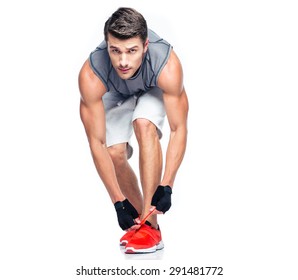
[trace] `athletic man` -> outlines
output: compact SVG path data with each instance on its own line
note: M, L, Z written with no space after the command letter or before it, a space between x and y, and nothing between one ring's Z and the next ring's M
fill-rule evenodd
M85 128L94 162L99 175L104 184L115 207L119 225L126 232L120 240L121 245L125 246L125 253L149 253L163 248L163 244L160 230L157 220L157 214L164 213L169 210L171 203L171 196L176 174L181 163L185 152L187 136L187 124L188 102L183 83L183 76L181 64L171 45L152 31L147 29L147 23L143 16L132 8L118 8L106 22L104 28L104 34L105 40L92 52L79 73L79 86L81 95L80 112L82 121ZM132 154L132 148L129 141L134 131L139 147L139 168L142 193L138 186L138 180L128 161ZM166 155L164 172L162 175L162 152L160 142L162 126L166 115L168 120L170 129L170 135ZM154 212L146 219L145 223L139 223L154 208Z

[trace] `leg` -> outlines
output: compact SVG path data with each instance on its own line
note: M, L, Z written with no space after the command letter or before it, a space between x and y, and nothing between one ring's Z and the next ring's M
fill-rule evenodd
M144 200L143 209L143 216L147 214L151 206L151 200L154 193L161 180L162 164L162 153L156 126L151 122L149 120L140 118L141 119L137 119L133 122L136 137L139 145L139 160L140 176L142 187ZM151 215L148 220L152 225L153 227L157 227L157 215Z
M127 157L127 143L120 143L122 144L117 144L109 147L108 150L113 162L115 168L117 179L119 183L121 190L126 197L133 205L140 214L142 213L143 201L142 196L140 190L138 186L137 178L131 167L128 162Z

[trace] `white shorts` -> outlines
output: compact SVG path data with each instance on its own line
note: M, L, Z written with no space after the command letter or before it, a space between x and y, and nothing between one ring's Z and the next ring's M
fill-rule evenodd
M129 141L133 133L133 121L140 118L146 119L153 123L156 127L159 138L162 138L162 129L165 117L165 111L162 91L156 87L140 96L134 95L127 96L112 92L107 92L103 97L103 101L106 114L106 141L107 147L117 144L124 143L128 143L128 159L132 156L133 151Z

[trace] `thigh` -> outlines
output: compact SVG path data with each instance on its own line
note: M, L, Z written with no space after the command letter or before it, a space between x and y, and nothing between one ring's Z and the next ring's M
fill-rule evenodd
M105 109L106 125L106 141L107 147L122 143L128 143L131 137L133 131L132 124L132 118L134 110L136 104L136 100L133 96L131 97L123 97L122 95L115 93L106 93L103 98L104 105ZM128 146L128 156L130 157L132 152L131 148L132 147Z
M157 128L158 134L161 139L162 135L162 128L164 123L165 115L166 115L164 106L163 97L163 92L158 88L156 87L139 97L138 101L137 99L137 103L132 119L133 121L137 119L142 118L146 119L152 122Z

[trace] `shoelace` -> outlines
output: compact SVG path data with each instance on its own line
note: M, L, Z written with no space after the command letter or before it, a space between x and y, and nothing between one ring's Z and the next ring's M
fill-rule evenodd
M141 225L143 225L146 221L149 216L154 212L155 208L154 206L149 212L142 220L140 224Z

